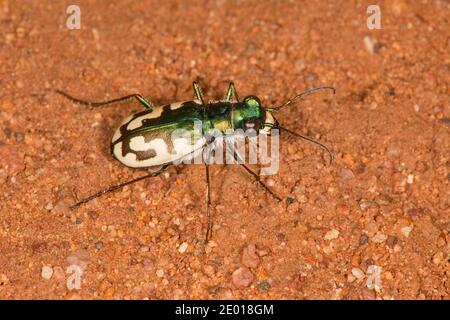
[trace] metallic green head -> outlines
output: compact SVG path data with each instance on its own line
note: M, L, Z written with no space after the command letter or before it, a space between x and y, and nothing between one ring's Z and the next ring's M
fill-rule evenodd
M275 123L275 120L270 112L263 107L259 98L255 96L251 95L244 98L243 102L237 103L234 105L232 117L233 119L233 125L235 129L239 128L245 130L249 129L253 129L257 132L268 134Z

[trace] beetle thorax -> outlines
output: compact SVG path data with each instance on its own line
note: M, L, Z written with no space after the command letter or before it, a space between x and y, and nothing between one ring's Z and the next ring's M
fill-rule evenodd
M260 129L264 121L264 113L260 107L249 107L241 103L236 103L231 113L232 124L234 129L241 129L245 130L249 129L253 129L257 131Z

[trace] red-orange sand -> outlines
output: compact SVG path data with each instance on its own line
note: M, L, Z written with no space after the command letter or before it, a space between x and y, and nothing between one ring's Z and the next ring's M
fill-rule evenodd
M81 11L81 30L67 30L67 1L3 1L0 7L0 299L171 299L175 298L234 299L449 299L449 160L450 5L448 1L380 1L382 29L368 30L366 22L368 1L136 1L77 1ZM281 196L295 201L277 203L237 166L211 166L214 229L211 243L203 245L205 226L204 167L196 165L172 167L165 176L141 182L93 201L71 212L68 206L94 192L146 173L124 167L110 156L110 137L123 118L141 107L133 103L93 110L69 101L51 91L57 87L86 100L106 100L139 91L156 105L193 98L191 82L198 79L208 99L222 99L229 81L235 81L239 95L257 94L266 106L279 105L298 92L319 85L335 85L338 93L321 92L281 111L278 120L287 127L325 142L333 151L336 159L328 167L325 153L312 144L283 134L281 141L281 165L279 174L263 178ZM75 286L73 265L81 269L79 290Z

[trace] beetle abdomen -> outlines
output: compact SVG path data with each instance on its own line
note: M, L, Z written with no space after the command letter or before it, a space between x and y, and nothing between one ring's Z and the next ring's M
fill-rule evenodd
M181 102L159 107L134 114L125 119L121 125L116 131L112 140L111 150L115 158L125 165L133 168L156 166L181 160L195 151L201 149L206 143L201 131L203 120L203 116L202 112L199 108L201 105L199 101L191 101Z

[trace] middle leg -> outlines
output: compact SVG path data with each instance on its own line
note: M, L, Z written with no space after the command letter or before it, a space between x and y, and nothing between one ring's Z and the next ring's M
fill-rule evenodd
M235 82L230 82L225 98L225 101L230 102L232 102L233 95L234 97L237 102L240 102L239 99L234 83Z
M197 82L195 80L193 83L193 88L197 99L201 101L203 106L205 106L205 103L202 92Z
M210 183L210 179L209 166L206 162L205 164L206 184L206 195L207 215L207 225L205 239L205 243L207 243L211 235L211 204Z

